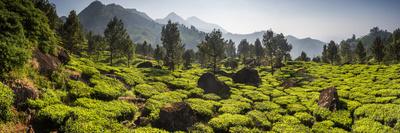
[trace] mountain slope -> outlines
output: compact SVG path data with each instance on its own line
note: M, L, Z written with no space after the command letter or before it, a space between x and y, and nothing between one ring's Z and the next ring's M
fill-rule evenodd
M150 42L153 46L161 43L160 38L161 30L163 25L156 22L146 15L145 13L137 11L136 9L126 9L119 5L113 4L105 5L98 1L94 1L79 14L80 21L86 31L91 31L97 34L103 34L104 31L109 21L115 16L122 20L124 23L129 35L134 42L139 43L145 41ZM201 32L196 29L188 28L180 24L179 28L181 35L182 43L186 44L186 48L195 49L198 43L204 38L205 34Z
M201 31L208 33L212 31L214 29L220 29L222 33L227 33L227 31L219 25L206 22L194 16L187 18L186 20L181 17L175 13L173 12L169 14L164 18L160 19L156 19L155 21L161 24L168 24L166 23L170 20L173 22L177 22L184 25L188 27L194 26L195 27Z

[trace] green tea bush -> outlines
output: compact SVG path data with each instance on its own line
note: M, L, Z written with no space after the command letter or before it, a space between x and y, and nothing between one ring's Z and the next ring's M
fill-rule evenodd
M133 129L133 131L131 132L136 133L168 133L170 132L161 129L150 127L140 127Z
M277 122L273 124L272 131L279 132L306 132L304 133L310 132L310 129L307 127L301 124L301 121L296 118L297 117L287 115L285 116L284 116Z
M218 111L224 113L239 114L244 112L245 111L250 109L251 107L252 106L248 103L235 100L227 99L229 100L223 100L219 101L221 102L221 109L220 107Z
M73 108L63 104L53 104L42 109L38 112L37 117L40 122L44 122L49 123L53 125L53 127L59 127L64 124L65 120L70 116L70 114L73 110Z
M300 120L302 124L307 125L305 126L310 126L314 124L315 120L315 118L311 115L309 113L303 112L298 112L293 115Z
M400 131L397 130L397 131L388 126L382 125L382 124L378 122L373 120L374 119L365 118L361 118L363 119L357 120L355 121L353 127L352 125L353 132L360 133L393 133L400 132Z
M208 125L201 123L196 123L189 131L189 132L194 133L214 133L213 128Z
M269 111L280 108L280 105L277 104L269 101L264 101L260 102L255 102L254 104L254 108L261 111Z
M105 117L110 118L114 118L119 120L123 120L132 119L134 115L138 110L138 109L135 105L122 101L117 100L106 102L100 100L96 100L87 98L78 98L74 103L75 106L77 106L93 110L96 110L99 115Z
M137 84L141 84L145 82L144 81L142 77L144 77L144 75L139 71L133 68L129 68L131 69L123 69L123 71L121 72L116 72L116 75L122 77L125 83L127 83L129 85L133 86Z
M219 105L219 103L214 101L209 100L205 100L198 98L191 98L186 100L186 102L190 105L193 110L201 116L201 118L211 118L213 116L217 106Z
M338 126L339 127L347 129L350 129L352 122L352 118L350 112L346 110L340 110L332 112L328 118L330 120L331 120L337 124Z
M252 110L247 113L247 116L251 118L252 119L255 126L260 127L264 129L268 129L271 128L272 123L270 122L269 122L268 118L265 113L257 110Z
M287 105L286 109L287 108L289 112L289 113L294 114L292 113L298 112L302 112L307 111L307 108L304 106L300 104L296 103L295 104L291 104Z
M211 119L208 123L208 124L216 130L219 131L229 131L230 127L241 126L252 126L252 122L251 118L248 117L244 115L234 114L230 114L226 113L221 115L220 115Z
M9 121L11 119L12 115L12 114L11 110L14 99L14 95L13 91L9 87L5 85L0 82L0 122L3 121Z
M93 88L93 95L91 95L92 97L103 100L111 100L116 99L123 94L122 93L122 92L125 88L123 84L117 80L115 79L104 76L100 75L102 76L94 76L94 77L90 79L90 82L95 85Z
M210 94L205 94L203 95L203 99L208 100L210 100L217 101L221 99L221 97L213 93L208 93Z
M298 100L297 96L280 96L282 97L273 98L273 102L274 102L281 105L286 105L294 103L296 103Z
M148 99L147 100L145 104L145 109L149 111L150 111L150 118L151 120L155 120L158 119L160 110L160 108L164 106L165 104L179 102L188 97L186 96L188 95L179 92L177 91L168 91L170 92L166 92L155 95Z
M265 113L269 121L273 122L277 122L279 120L283 117L278 111L274 110L270 112L267 112Z
M229 132L234 133L261 133L266 132L261 130L262 129L255 128L251 128L240 126L234 126L236 127L231 127L229 130Z
M383 123L386 125L390 126L394 126L396 123L396 122L400 121L400 105L394 104L365 104L358 108L354 111L354 116L359 119L362 118L369 118Z
M80 81L77 81L71 80L68 82L69 94L73 99L84 97L90 97L93 93L94 92L93 88L90 87L84 83Z
M168 89L165 84L161 83L158 83L153 86L146 84L140 84L136 86L135 87L134 89L137 94L144 97L144 98L148 98L154 95L155 95L168 91Z
M41 109L48 106L57 104L61 104L63 103L63 99L66 99L67 95L68 94L64 91L51 89L46 89L44 93L40 95L40 98L38 99L32 100L34 99L28 99L28 106L33 109Z

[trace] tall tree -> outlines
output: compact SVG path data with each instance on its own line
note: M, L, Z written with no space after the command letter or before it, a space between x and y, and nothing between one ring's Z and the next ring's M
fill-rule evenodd
M209 62L209 58L207 54L208 51L207 50L206 42L202 41L197 47L198 49L198 53L197 51L196 56L202 68L203 66L203 68L207 67L208 64L207 63Z
M329 63L328 55L327 46L325 45L324 44L322 54L322 58L321 58L323 63Z
M154 52L154 59L157 60L158 63L160 63L160 61L164 58L165 54L165 52L163 48L164 47L162 47L158 45L156 45L156 48Z
M49 0L32 0L36 8L40 9L45 15L48 19L48 23L51 29L55 31L60 29L59 28L61 27L62 23L62 22L58 16L56 12L56 8L54 4L50 3Z
M343 40L340 44L340 54L342 61L342 63L347 64L353 63L352 62L352 57L353 59L352 55L353 51L352 52L350 44L344 41Z
M355 51L355 52L358 62L362 64L365 63L366 57L366 51L364 47L364 46L360 40L357 44Z
M340 61L340 57L338 51L338 47L334 41L330 41L329 45L328 43L327 52L327 59L328 59L330 64L339 63Z
M297 58L295 59L298 61L310 61L310 59L304 51L302 51L300 56Z
M254 44L254 48L255 54L257 58L257 62L259 62L256 64L259 64L261 60L262 60L265 55L264 56L265 52L264 54L264 48L263 48L260 40L258 39L260 38L257 38Z
M132 41L129 36L129 35L126 30L122 21L116 17L114 17L107 25L107 26L104 32L105 39L107 42L108 46L107 50L108 50L110 55L109 57L110 65L113 66L114 64L113 59L118 58L123 54L127 56L129 63L130 58L134 51L131 50L135 50L130 46L133 45Z
M225 52L226 56L230 58L234 58L236 55L236 50L235 43L230 39L226 44Z
M381 41L381 37L377 36L379 37L376 37L371 48L372 53L374 57L377 62L382 62L384 55L385 55L384 50L384 45L382 39Z
M224 48L225 42L223 38L222 37L222 32L219 30L215 30L215 28L212 32L207 34L205 38L204 46L202 51L204 51L212 60L213 71L214 73L216 72L219 61L223 59L224 55Z
M238 47L238 53L239 57L243 58L242 59L243 64L250 56L251 50L251 48L249 43L246 39L242 39L239 44Z
M384 60L389 62L392 63L398 63L400 60L400 29L397 29L393 31L392 35L388 38L387 43L385 49L385 55Z
M266 55L270 65L271 65L272 68L273 56L275 54L274 47L275 47L273 43L273 38L274 34L272 30L268 30L265 34L264 32L263 39L263 44L265 48L265 53L266 51L265 55Z
M63 26L62 32L62 36L64 48L65 48L72 53L77 55L81 57L82 53L86 47L86 40L83 33L82 28L80 24L79 19L74 10L72 10L69 15L64 25Z
M168 21L168 24L162 27L161 38L162 43L164 48L166 51L166 57L163 59L166 61L164 61L169 68L169 70L175 70L175 65L178 65L180 62L184 48L184 46L181 42L180 34L178 28L178 24L176 23L171 23L171 21Z
M183 55L184 62L184 66L187 70L188 69L191 67L191 63L192 63L194 59L195 53L192 49L188 49L190 50L186 50Z
M289 52L291 51L292 47L287 41L282 33L274 36L274 34L272 31L268 31L264 34L263 39L263 43L266 49L266 52L270 59L270 64L272 69L277 68L279 68L283 66L283 61L289 60L290 57Z
M91 33L90 31L87 35L88 42L88 46L87 53L90 57L93 57L95 61L99 61L101 57L102 55L103 57L104 52L106 49L107 45L104 38L100 35L93 35L92 31Z

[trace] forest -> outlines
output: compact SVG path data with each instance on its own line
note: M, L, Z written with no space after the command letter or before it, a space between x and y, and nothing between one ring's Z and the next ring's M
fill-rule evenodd
M353 36L340 42L331 41L323 46L323 51L319 56L309 57L305 51L298 57L291 57L292 46L287 40L284 34L269 30L253 43L244 38L238 45L232 40L223 38L222 33L218 28L206 34L194 49L187 49L182 41L179 23L169 21L161 28L159 44L153 44L149 41L134 42L121 18L115 17L108 22L104 31L100 34L88 31L81 25L77 12L72 10L64 21L57 15L55 5L46 0L0 0L0 133L17 133L21 132L102 133L120 132L124 133L197 132L216 133L223 132L243 133L282 132L289 133L310 132L323 133L327 132L386 133L400 133L400 27L392 32L371 26L370 32L362 37Z

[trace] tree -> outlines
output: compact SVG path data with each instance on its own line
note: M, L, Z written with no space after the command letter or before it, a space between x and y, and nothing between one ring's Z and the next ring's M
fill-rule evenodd
M222 32L219 30L215 30L215 29L210 33L209 33L206 35L204 44L202 48L202 51L209 56L212 61L213 71L215 75L216 69L217 71L218 62L223 59L224 55L224 48L225 42L223 38L222 37Z
M357 44L355 51L356 56L359 63L365 63L366 57L366 52L364 46L360 40Z
M376 37L371 48L372 53L374 57L377 62L382 62L384 55L385 55L384 50L384 45L382 39L381 41L381 37Z
M163 59L165 55L165 51L164 51L163 47L161 47L158 45L156 45L156 48L154 52L154 59L157 60L158 63Z
M166 56L164 59L165 64L169 67L169 70L175 70L175 64L176 66L180 62L184 48L184 46L181 42L180 34L178 28L178 24L176 23L171 23L171 21L168 21L168 24L162 27L161 38L162 43L164 48L166 51Z
M56 12L56 8L54 4L51 3L47 0L32 0L36 8L40 9L45 15L47 17L49 26L52 30L56 31L57 29L58 31L62 24L62 23L61 19L58 16Z
M344 41L343 40L340 44L340 54L342 61L344 64L348 64L352 62L352 57L353 59L352 55L353 51L352 52L350 44Z
M128 61L128 66L129 64L130 58L132 57L134 50L133 43L129 36L126 29L124 27L122 20L121 20L116 17L114 17L107 25L107 26L104 32L105 39L108 45L107 49L109 52L109 57L110 65L113 66L113 59L118 58L123 54L127 57Z
M187 50L186 50L183 55L184 62L184 66L187 70L188 69L191 67L191 62L192 64L195 54L195 52L191 49Z
M86 40L83 33L82 28L80 24L79 19L74 10L72 10L69 15L64 25L63 26L62 32L62 36L64 48L65 48L70 52L79 56L82 56L82 52L85 50L86 46Z
M263 43L266 49L266 52L270 59L270 64L272 69L277 68L279 68L283 66L283 61L289 60L290 56L289 52L291 51L292 47L287 41L282 33L275 36L272 34L275 34L271 31L268 31L264 34L263 39Z
M388 61L392 63L398 63L400 60L400 29L395 29L397 30L394 30L392 35L389 38L387 43L388 43L385 48L385 55L384 60Z
M242 39L239 44L238 47L238 52L239 58L240 56L243 60L241 61L244 63L250 56L251 49L250 45L246 39Z
M324 63L329 63L328 54L327 56L328 53L326 44L325 46L324 44L323 48L321 61Z
M207 63L209 62L209 58L207 54L207 47L205 42L203 40L197 47L198 49L198 53L197 51L196 56L202 68L203 66L203 68L207 67L208 64Z
M99 35L93 35L92 31L91 33L90 31L87 35L88 42L88 46L87 53L89 56L93 57L95 61L99 61L101 57L104 53L106 49L107 45L103 36Z
M302 51L300 56L297 58L295 59L298 61L310 61L310 59L304 51Z
M329 45L328 43L327 51L326 56L327 54L327 58L330 64L338 63L340 60L340 58L338 54L338 47L334 41L330 41Z
M234 58L236 55L236 50L235 43L230 39L226 44L225 52L226 56L230 58Z
M254 44L254 48L255 54L256 55L258 64L259 64L262 59L265 55L264 54L264 48L263 48L260 40L258 39L260 38L257 38Z
M321 60L320 56L315 56L317 57L313 57L312 60L314 62L319 62L317 63L321 62Z

